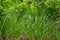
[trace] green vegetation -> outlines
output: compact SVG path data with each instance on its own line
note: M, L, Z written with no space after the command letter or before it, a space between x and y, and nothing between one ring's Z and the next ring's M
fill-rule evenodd
M60 40L60 0L21 0L23 1L19 0L0 0L0 40Z

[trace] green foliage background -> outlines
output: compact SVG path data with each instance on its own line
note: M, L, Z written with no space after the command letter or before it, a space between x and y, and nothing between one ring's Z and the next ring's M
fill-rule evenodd
M40 0L42 1L38 0L23 0L23 2L22 2L19 0L0 0L0 32L1 30L0 35L1 33L0 37L2 34L2 37L6 37L6 34L10 40L14 40L13 39L9 38L13 36L17 38L16 40L20 40L19 35L20 37L20 33L21 35L22 33L23 37L27 36L29 40L34 40L35 36L37 39L38 40L60 40L60 18L57 18L58 15L60 15L60 0L42 0L44 1Z

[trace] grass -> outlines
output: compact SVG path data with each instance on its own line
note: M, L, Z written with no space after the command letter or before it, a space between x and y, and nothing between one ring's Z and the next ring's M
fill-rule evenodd
M2 5L3 5L5 6L1 6L3 11L3 12L1 10L1 13L4 13L6 15L4 16L0 16L2 17L0 21L0 30L1 28L0 33L0 39L3 40L60 40L60 18L59 18L55 21L53 21L54 18L53 17L55 16L50 14L53 13L54 15L55 12L55 11L51 9L53 8L54 10L54 6L48 5L49 4L45 2L48 2L48 0L44 2L45 4L41 3L37 5L39 6L35 5L35 3L29 5L28 3L27 5L27 2L18 3L17 1L16 4L13 0L11 4L11 2L6 0L7 1L2 1ZM52 16L52 18L49 18L49 16ZM52 3L52 5L54 5L54 3Z
M20 36L23 35L23 37L27 36L29 40L34 40L32 39L36 37L36 39L41 40L46 40L44 39L49 40L56 40L57 39L58 40L59 38L60 37L56 35L60 35L58 31L56 30L58 30L55 24L56 23L52 23L48 21L46 22L45 18L46 16L37 17L36 15L35 20L34 22L33 17L30 16L32 15L27 15L25 14L20 20L19 18L19 22L13 14L13 16L11 15L10 17L6 17L5 21L4 19L4 23L3 27L5 28L2 29L5 34L3 35L8 34L9 36L13 36L18 37L20 34ZM11 38L11 40L12 40L12 39Z

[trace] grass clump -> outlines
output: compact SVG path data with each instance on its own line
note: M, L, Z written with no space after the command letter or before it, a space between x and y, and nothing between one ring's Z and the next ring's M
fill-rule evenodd
M60 35L59 37L60 33L60 30L59 32L60 28L60 17L59 19L60 15L60 5L59 7L60 2L59 4L60 1L58 0L56 2L51 0L50 2L49 0L43 1L34 1L36 0L31 1L23 0L23 2L21 2L18 0L15 1L13 0L8 1L10 0L1 0L0 3L1 4L0 7L0 36L1 38L0 39L3 40L60 40ZM58 7L57 5L58 3Z

